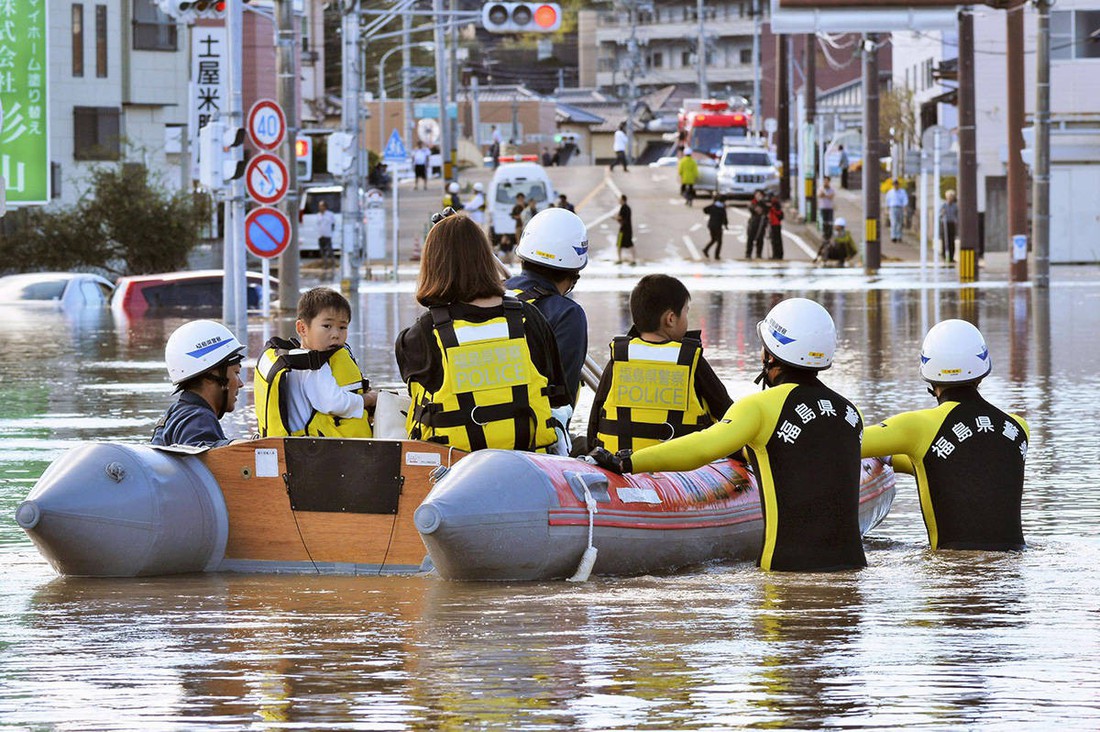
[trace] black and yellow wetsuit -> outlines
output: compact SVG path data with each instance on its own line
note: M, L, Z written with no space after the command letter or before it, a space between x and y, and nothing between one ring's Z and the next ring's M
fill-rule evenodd
M399 334L395 355L412 399L407 425L411 437L438 442L468 451L489 448L545 451L557 442L550 409L568 403L560 361L547 323L535 306L506 297L502 305L486 308L465 304L433 307L410 328Z
M946 388L938 398L940 403L936 408L902 413L866 430L862 449L864 457L893 455L894 470L915 475L924 520L932 549L1019 550L1025 548L1021 519L1021 509L1025 463L1029 434L1026 422L1019 416L1003 412L986 401L973 386Z
M798 571L832 571L866 566L858 519L860 480L860 439L863 418L849 401L820 382L814 372L799 371L783 373L776 387L740 399L728 410L720 422L708 429L636 452L631 457L633 472L681 471L694 469L746 447L758 479L765 522L764 540L758 565L765 570Z
M687 333L682 341L648 342L640 337L636 328L632 327L628 335L615 338L611 344L611 359L604 371L597 389L589 421L588 444L616 452L621 449L637 450L704 429L714 424L732 403L725 388L703 356L699 330Z

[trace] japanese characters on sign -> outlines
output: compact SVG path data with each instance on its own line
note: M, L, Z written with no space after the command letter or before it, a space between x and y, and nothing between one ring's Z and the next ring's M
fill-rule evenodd
M45 0L0 0L0 104L4 110L0 131L0 173L6 180L7 202L14 204L43 204L49 201L49 157L47 71L48 67L46 30L47 16Z
M226 83L226 75L228 68L228 51L225 29L220 27L192 26L192 55L191 72L192 86L190 120L190 132L192 139L197 138L198 131L212 120L215 114L223 113L228 103Z

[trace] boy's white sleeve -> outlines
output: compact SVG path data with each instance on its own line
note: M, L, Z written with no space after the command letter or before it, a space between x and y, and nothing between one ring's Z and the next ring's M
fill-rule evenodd
M361 418L364 411L363 398L361 394L343 390L337 385L330 366L326 363L318 370L297 372L302 375L301 384L304 396L314 410L318 412L346 418Z

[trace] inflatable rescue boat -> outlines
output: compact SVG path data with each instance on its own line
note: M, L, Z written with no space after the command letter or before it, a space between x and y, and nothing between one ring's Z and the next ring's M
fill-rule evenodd
M571 577L582 579L590 572L605 575L630 575L665 571L718 559L755 559L763 542L763 517L755 478L744 462L726 459L690 471L619 476L575 459L508 451L486 450L471 454L441 478L414 517L436 570L443 578L461 580L541 580ZM862 461L859 522L864 535L886 517L896 492L893 469L876 458Z
M59 575L125 577L197 572L272 572L358 574L415 573L425 568L426 544L441 576L452 579L532 580L570 576L582 558L597 553L594 569L599 574L632 574L665 570L718 558L753 558L763 536L761 514L755 482L742 463L724 460L690 472L618 476L572 458L493 450L469 454L434 443L409 440L309 438L264 438L212 449L108 443L85 444L70 451L51 464L16 512L16 520ZM866 532L887 514L894 494L893 471L878 461L863 461L860 522ZM433 489L432 474L449 469Z

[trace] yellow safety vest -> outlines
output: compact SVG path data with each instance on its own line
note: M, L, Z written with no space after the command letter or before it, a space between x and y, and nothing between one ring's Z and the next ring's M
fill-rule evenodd
M611 362L612 376L609 390L600 412L597 437L603 447L612 452L622 449L638 450L709 427L713 421L700 402L695 389L695 375L702 348L700 340L692 338L660 344L650 343L639 338L620 336L611 342Z
M533 363L526 338L522 302L505 297L504 315L481 323L455 320L447 306L430 308L435 338L443 358L443 379L438 391L430 393L416 381L408 382L412 404L408 414L407 426L410 437L437 442L469 451L489 448L546 451L557 442L550 409L548 380Z
M304 429L291 431L287 422L288 416L287 393L285 389L287 375L292 370L317 370L327 361L339 388L360 395L370 389L347 345L331 351L316 351L301 349L296 341L271 338L256 365L254 384L255 408L261 437L278 436L351 437L372 437L372 431L366 410L361 418L344 418L314 410Z

